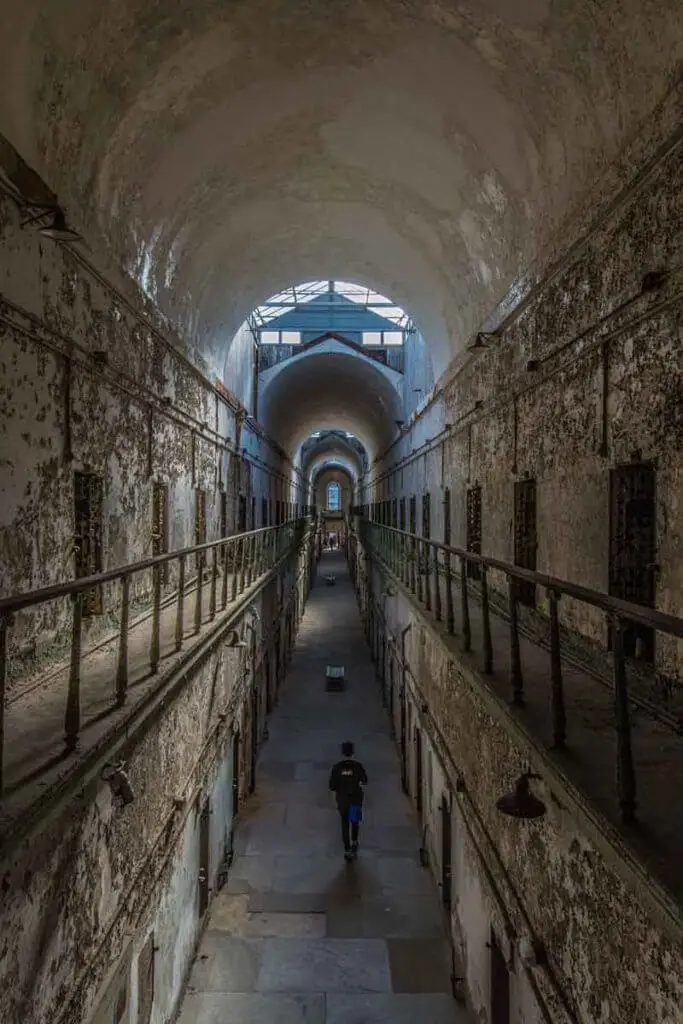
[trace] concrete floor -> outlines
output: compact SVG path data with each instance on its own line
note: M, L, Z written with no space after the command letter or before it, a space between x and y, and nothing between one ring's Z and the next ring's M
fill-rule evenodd
M179 1024L459 1024L472 1019L452 1000L448 948L443 913L432 876L418 862L419 832L413 809L401 789L399 764L371 664L346 566L340 553L328 553L324 557L303 618L291 666L269 725L269 737L259 760L256 791L242 811L236 838L236 854L227 886L214 900L184 1001ZM344 863L338 816L327 786L329 770L343 740L353 740L369 776L359 859L351 865ZM324 679L326 664L345 665L347 692L327 694ZM334 572L338 584L327 588L321 577Z

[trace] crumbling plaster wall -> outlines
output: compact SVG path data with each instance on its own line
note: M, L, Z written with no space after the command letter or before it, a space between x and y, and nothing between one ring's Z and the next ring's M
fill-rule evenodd
M589 229L591 211L587 211L585 240L544 283L501 334L480 353L461 360L434 401L386 456L372 494L375 499L396 494L432 492L432 536L442 540L440 512L444 486L451 488L453 544L465 547L466 490L475 483L482 486L482 552L493 557L513 561L513 483L527 475L537 479L538 570L603 591L607 591L609 535L609 469L635 458L656 463L657 554L656 607L671 614L683 614L683 333L681 329L681 269L683 262L683 154L680 133L667 139L668 149L631 182L596 228ZM559 605L562 621L594 641L606 642L605 617L596 609L566 599ZM658 637L657 666L669 675L681 671L683 651L671 638ZM654 271L669 272L662 288L643 292L643 276ZM428 443L446 423L452 426L438 442ZM603 379L608 381L603 407ZM492 573L492 584L503 582Z
M237 405L221 400L205 378L184 361L181 342L175 337L165 346L157 332L166 328L140 298L137 317L123 297L105 284L69 249L43 237L32 227L21 230L19 212L6 197L0 199L0 560L0 595L5 596L56 583L74 577L74 470L88 470L103 476L102 570L114 568L152 555L152 490L154 480L168 484L168 549L195 544L196 488L206 490L206 540L220 536L220 490L230 485L236 493L248 476L250 492L257 496L283 488L282 459L260 435L244 427L241 440L244 451L236 466L230 448L238 444ZM10 634L16 675L22 658L39 668L42 654L60 636L71 609L65 600L20 614ZM117 584L105 587L105 615L86 621L85 640L110 627L118 601ZM142 573L134 578L132 601L144 603L149 593L150 577ZM228 533L236 528L236 501L234 492L228 502ZM245 361L249 351L239 345L228 368L238 374L237 357Z
M183 689L143 736L132 741L125 768L135 792L135 801L125 807L104 781L91 782L68 806L42 823L37 833L0 859L0 1020L49 1024L77 1024L90 1018L114 970L124 968L132 946L138 953L151 929L155 931L156 992L152 1023L163 1024L170 1019L189 965L200 925L197 887L199 847L198 810L208 795L212 812L210 839L210 885L214 887L231 825L232 737L236 728L240 734L240 794L245 796L251 784L252 647L230 650L219 646L187 680ZM296 564L270 585L258 598L255 642L260 736L265 718L266 659L272 686L278 664L287 654L283 621L298 585L300 607L306 594L305 556L303 551ZM130 982L131 1016L135 1020L136 973L134 956Z
M486 1020L489 1006L488 943L491 924L504 940L512 963L511 986L513 1020L526 1024L540 1020L542 1002L552 1022L573 1019L579 1024L638 1022L642 1024L677 1024L683 999L683 952L649 914L638 892L627 887L605 856L588 840L570 811L544 781L537 784L548 813L539 821L517 821L497 812L496 802L528 765L529 755L491 715L471 677L412 613L407 601L401 595L386 603L388 629L395 638L411 623L405 642L405 656L416 686L409 685L409 774L413 794L415 782L414 726L419 723L422 733L424 776L429 757L432 761L431 786L425 777L427 841L435 874L439 877L440 849L439 806L443 790L455 791L454 764L466 787L468 807L473 807L478 822L475 847L471 830L472 812L466 816L453 794L453 931L475 1010ZM536 992L529 988L529 976L514 950L514 937L525 933L539 941L548 958L547 965L534 970ZM436 756L436 727L454 763L441 767ZM381 592L381 576L373 572L375 593ZM488 867L484 870L477 848L483 852ZM428 715L418 709L425 701Z

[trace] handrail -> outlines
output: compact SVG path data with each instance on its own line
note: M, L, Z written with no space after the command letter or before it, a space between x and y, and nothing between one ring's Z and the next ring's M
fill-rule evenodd
M524 582L534 583L544 588L582 601L609 613L617 614L632 621L651 626L660 631L683 638L683 618L678 617L626 601L567 580L524 568L490 556L481 555L456 546L450 545L368 519L363 519L368 524L412 541L460 558L468 562L497 570Z
M64 742L66 755L77 748L83 725L82 665L84 656L82 648L83 621L88 611L86 599L105 583L120 582L118 593L108 594L109 612L118 612L118 648L112 673L110 696L114 707L122 707L127 699L129 680L129 645L133 630L143 630L140 623L130 622L131 582L136 574L152 570L150 623L144 628L143 647L147 645L148 655L137 666L149 675L157 673L162 656L162 639L177 653L183 648L187 634L198 636L203 628L267 573L273 570L303 538L306 526L313 521L306 516L273 526L252 530L155 556L94 575L46 587L0 600L0 796L4 787L4 756L8 710L6 698L11 653L9 641L16 611L71 597L70 651L64 718ZM177 562L177 588L170 605L162 601L163 567L172 562ZM186 563L193 556L197 560L195 578L187 580ZM166 613L174 601L176 610L165 621L166 636L162 638L162 603ZM192 622L186 623L186 604L192 599ZM100 693L97 716L102 716ZM208 591L207 608L204 604L205 587Z
M86 577L81 577L72 581L52 585L17 595L0 599L0 616L64 596L68 596L89 590L99 585L152 568L163 565L174 560L204 552L230 544L242 539L263 535L272 530L294 526L299 520L293 519L277 525L234 534L201 544L168 552Z
M524 677L520 643L519 605L522 601L521 584L546 588L548 595L550 714L554 750L566 748L567 717L564 697L562 636L560 627L559 602L563 594L600 609L609 615L612 646L612 676L616 738L617 791L622 824L635 822L636 800L636 779L631 737L630 705L633 698L629 694L625 632L632 623L638 623L672 636L683 637L683 619L606 595L579 585L441 542L361 516L356 510L360 543L391 571L418 603L438 621L445 619L447 632L452 635L456 632L453 580L457 580L460 609L460 632L465 653L471 651L473 635L470 613L470 566L475 566L480 600L483 672L493 673L494 651L492 641L488 574L491 569L503 573L508 581L507 611L509 623L510 675L513 705L522 708L525 704ZM446 529L450 520L450 493L447 489L445 499ZM458 572L452 570L453 558L459 561Z

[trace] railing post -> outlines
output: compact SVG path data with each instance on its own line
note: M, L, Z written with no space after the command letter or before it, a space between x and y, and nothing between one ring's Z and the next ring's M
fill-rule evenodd
M223 577L222 575L221 594L221 607L223 610L227 607L228 599L228 558L229 544L225 542L221 544L221 554Z
M184 555L180 555L179 560L178 591L176 613L175 638L175 647L177 651L182 649L184 637L184 610L185 588L185 570L186 564Z
M466 559L460 556L460 578L461 600L461 627L463 638L463 646L465 651L471 651L471 627L469 609L469 598L467 580L467 566Z
M632 753L628 690L623 637L623 624L618 615L612 617L614 689L617 739L617 788L622 824L632 824L635 820L636 794L635 773Z
M194 633L198 634L201 629L203 614L203 607L202 609L203 600L204 551L198 553L197 557L198 561L197 572L197 582L195 600L194 629Z
M481 574L481 594L483 637L483 671L487 674L491 674L493 669L493 653L491 633L490 612L488 587L487 572L487 565L481 564L480 568Z
M159 565L153 565L153 600L152 631L150 645L150 669L153 674L157 671L160 658L160 614L161 592L161 569Z
M509 580L510 643L512 695L512 703L516 706L523 707L524 703L523 681L518 619L517 588L516 580L512 576Z
M452 635L455 630L452 579L452 558L449 550L445 550L444 555L444 562L446 609L446 620L448 633ZM443 500L444 518L444 543L448 548L451 543L451 512L450 489L445 487Z
M130 593L130 577L127 573L122 579L120 626L119 631L119 648L116 679L116 697L117 705L121 707L125 703L128 683L128 636Z
M439 550L438 546L434 545L433 572L434 570L434 613L436 621L441 621L442 617L442 607L440 587L439 568Z
M558 609L559 595L557 591L548 589L550 628L550 656L551 678L551 700L553 747L557 749L565 748L566 740L566 713L564 701L561 655L561 648Z
M232 548L232 576L231 599L234 603L238 595L239 579L239 566L238 562L240 554L241 543L241 539L237 538L232 540L231 544Z
M65 742L68 753L75 750L78 743L80 727L80 680L81 658L83 597L81 593L76 593L72 599L72 629L70 663L65 721Z
M219 550L218 546L214 546L212 550L212 567L209 612L209 620L212 621L215 619L217 603L218 560Z
M4 744L5 734L4 730L5 702L8 673L9 654L8 649L8 631L13 621L12 613L5 615L0 615L0 795L2 795L4 782L3 766L4 762Z
M416 551L417 559L416 569L417 577L417 592L416 592L418 603L423 604L423 591L422 568L422 541L417 539L417 547Z
M245 589L247 555L247 546L248 542L246 538L242 537L239 543L240 564L239 571L239 593L242 594Z

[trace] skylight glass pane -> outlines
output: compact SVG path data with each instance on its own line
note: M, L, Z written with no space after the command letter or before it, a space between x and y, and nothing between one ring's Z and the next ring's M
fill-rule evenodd
M378 331L365 331L362 335L362 342L364 346L381 345L382 341L382 334Z
M401 345L403 342L403 333L399 331L388 331L383 333L383 340L385 345Z
M261 344L278 344L279 340L279 331L271 331L265 330L260 332L260 336Z
M281 335L282 344L297 345L301 342L301 331L282 331Z

